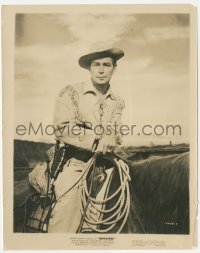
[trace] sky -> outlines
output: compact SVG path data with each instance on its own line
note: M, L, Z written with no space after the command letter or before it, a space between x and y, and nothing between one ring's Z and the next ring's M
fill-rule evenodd
M79 67L78 62L79 57L88 53L93 43L100 41L105 41L111 45L121 48L125 52L125 56L118 62L117 69L111 81L112 90L121 96L125 102L125 107L122 118L123 124L136 125L138 132L124 137L124 145L142 145L169 144L170 139L173 143L188 142L189 136L189 64L190 28L189 15L185 14L100 14L94 14L87 13L43 14L17 14L15 26L15 75L14 79L15 91L15 126L23 125L27 128L32 124L36 129L41 121L44 128L52 123L53 113L57 94L65 85L88 80L88 71ZM16 139L50 142L54 142L54 136L49 134L26 134L22 135L15 134ZM153 130L156 125L161 125L165 131L167 125L181 125L181 135L157 135ZM152 135L145 136L138 133L144 125L151 125L152 129Z

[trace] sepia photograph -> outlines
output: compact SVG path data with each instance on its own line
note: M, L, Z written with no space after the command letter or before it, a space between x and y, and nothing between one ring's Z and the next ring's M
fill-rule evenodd
M4 150L9 161L8 169L4 176L4 196L9 195L10 203L4 206L8 212L5 216L9 221L4 223L4 233L12 235L13 240L19 238L44 238L42 234L48 234L46 239L62 235L62 241L67 238L66 247L60 244L61 249L74 248L146 248L189 248L193 246L195 229L196 209L196 165L195 146L196 138L195 121L196 86L195 65L196 41L195 8L189 5L162 6L142 5L104 5L68 6L47 8L36 6L33 12L30 6L4 8L4 18L7 23L8 14L12 14L12 51L4 55L12 55L12 70L8 79L13 81L13 85L7 81L10 90L5 89L4 110L5 125L4 134L4 142L9 131L5 126L9 126L11 132L6 141L12 148L12 152ZM9 243L11 249L28 249L26 246L13 246L12 239ZM38 245L29 249L49 249L53 246ZM127 237L128 243L118 242ZM11 186L12 192L7 192L7 185ZM9 94L13 102L8 102Z

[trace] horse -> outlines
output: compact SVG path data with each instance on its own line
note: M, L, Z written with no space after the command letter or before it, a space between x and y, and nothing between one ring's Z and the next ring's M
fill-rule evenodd
M145 160L137 161L128 161L130 178L129 186L130 192L130 207L128 217L126 222L120 233L157 234L189 234L189 153L183 153L161 157L151 157ZM23 204L19 205L16 200L16 204L14 212L14 232L20 232L20 224L24 219L24 209ZM114 185L116 190L116 181L114 177L110 189ZM17 186L22 188L19 180ZM18 191L16 187L16 199L17 199ZM22 182L27 185L27 179ZM115 233L116 229L109 232L110 233ZM98 173L93 179L98 178ZM114 192L111 190L110 195Z
M151 157L145 160L133 162L129 162L131 180L130 184L131 200L131 207L128 221L129 227L128 231L130 234L133 230L133 220L138 218L140 224L144 233L153 234L189 234L189 152L180 154L170 155L163 157Z

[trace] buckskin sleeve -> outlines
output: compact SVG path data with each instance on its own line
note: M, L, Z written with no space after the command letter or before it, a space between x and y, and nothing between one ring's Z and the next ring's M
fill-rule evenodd
M122 137L123 135L121 127L122 125L121 118L122 116L122 112L125 107L124 101L120 98L118 98L116 104L116 106L114 108L111 119L111 124L113 127L114 128L116 144L119 144L119 146L122 142Z
M73 86L69 85L62 89L59 94L57 98L54 113L54 120L53 122L55 130L55 134L57 138L63 142L79 147L91 150L92 146L95 136L92 130L84 127L84 121L82 117L81 113L79 109L78 97L78 93Z

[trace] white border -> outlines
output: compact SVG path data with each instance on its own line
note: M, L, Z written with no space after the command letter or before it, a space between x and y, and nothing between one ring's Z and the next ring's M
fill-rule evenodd
M58 1L52 0L45 1L37 0L25 0L21 1L13 0L2 0L0 4L1 6L4 5L42 5L46 4L50 5L69 4L191 4L197 7L197 14L199 18L200 12L200 1L196 0L185 1L177 0L175 1L171 0L160 1L156 0L152 1L136 0L126 0L122 1L118 0L113 1L111 0L104 0L98 1L90 0L85 1L71 0L72 1L66 0L56 0ZM2 168L2 138L0 140L0 151L1 155L0 164L0 252L4 251L3 248L3 211L3 204L2 187L3 183ZM0 60L0 75L1 81L0 100L2 106L2 65ZM200 102L199 97L200 93L200 89L198 89L198 107L199 109ZM190 250L194 252L199 252L200 245L196 249ZM101 250L90 250L90 252L106 252ZM199 120L200 116L198 111L198 133L200 129L199 124ZM134 250L134 252L146 252L147 250L139 250ZM157 250L156 252L165 252L169 252L169 250ZM200 155L199 141L198 144L198 159ZM0 110L0 119L2 123L2 111L2 110ZM200 36L198 32L198 49L199 47ZM200 50L198 50L198 66L199 62ZM68 252L78 252L80 251L74 250L68 250ZM180 250L170 250L170 252L180 252ZM1 137L2 137L2 124L0 126L1 133ZM31 251L34 252L50 252L48 251ZM198 173L198 182L200 179L200 173ZM155 252L154 250L149 250L147 252ZM0 56L2 60L2 54L0 51ZM115 250L115 252L122 252L117 250ZM58 251L50 251L55 253ZM198 242L200 238L198 235ZM1 18L1 12L0 14L0 20ZM1 39L0 41L0 47L1 45ZM11 252L17 252L12 250ZM86 252L84 249L82 252ZM189 250L183 252L189 252ZM28 252L27 250L23 252ZM198 72L199 75L199 69ZM199 226L199 220L198 223ZM2 22L1 25L2 27ZM1 30L0 33L1 35Z

